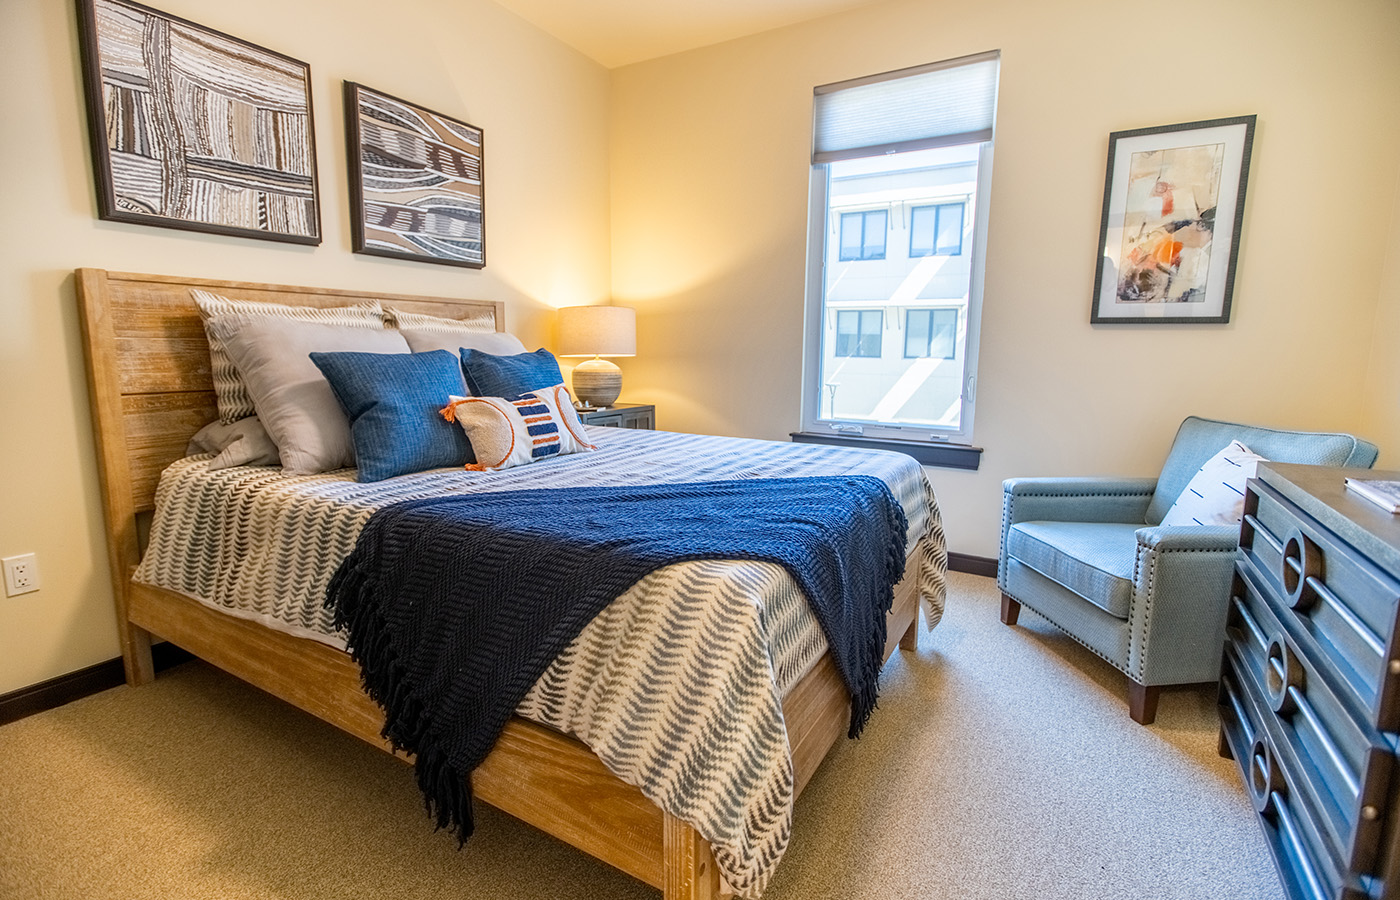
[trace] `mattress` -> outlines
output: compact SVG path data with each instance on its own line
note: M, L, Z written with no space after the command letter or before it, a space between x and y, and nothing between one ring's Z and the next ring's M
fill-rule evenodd
M691 822L712 845L724 881L740 896L758 897L789 841L794 786L781 699L827 651L826 639L792 577L778 564L740 561L695 561L664 567L643 578L596 617L545 673L516 710L521 716L580 738L615 773L670 813ZM928 626L936 625L943 610L946 551L934 493L917 461L900 453L590 426L589 436L599 450L492 473L436 470L365 484L355 482L353 470L312 476L286 476L278 468L246 467L209 471L207 455L178 460L161 476L148 546L134 578L291 634L344 648L323 601L327 584L373 511L393 502L478 491L854 474L874 475L886 483L906 514L910 561Z

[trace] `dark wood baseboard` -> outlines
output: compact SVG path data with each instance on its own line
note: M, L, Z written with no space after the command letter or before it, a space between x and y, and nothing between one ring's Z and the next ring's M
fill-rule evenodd
M125 683L123 661L118 657L0 696L0 726ZM156 670L161 671L194 658L190 653L170 643L160 643L151 648Z
M953 552L948 553L948 567L951 571L996 578L998 563L997 559Z

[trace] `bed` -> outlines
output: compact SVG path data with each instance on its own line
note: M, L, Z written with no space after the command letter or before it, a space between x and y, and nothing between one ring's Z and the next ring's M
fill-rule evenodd
M371 744L392 751L382 736L384 713L362 690L359 670L347 652L332 644L270 628L249 618L230 615L184 593L131 580L145 547L162 472L184 456L189 438L216 415L206 335L188 291L199 287L231 298L300 306L343 306L369 300L392 302L397 308L450 319L491 313L497 331L504 331L504 309L501 303L147 275L80 269L76 274L119 632L128 684L140 685L153 679L151 640L164 639ZM518 716L509 722L492 752L471 776L475 797L525 821L663 891L666 900L697 900L721 895L722 883L711 846L690 822L661 808L637 787L617 777L586 744L558 730ZM781 701L796 796L847 727L850 697L829 657L822 657L785 692ZM941 606L941 572L947 561L935 508L918 552L934 558L932 578L905 577L896 588L884 656L899 646L913 648L921 593L934 619Z

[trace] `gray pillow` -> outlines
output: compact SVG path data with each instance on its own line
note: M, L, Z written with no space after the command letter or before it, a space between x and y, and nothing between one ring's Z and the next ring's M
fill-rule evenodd
M354 465L353 447L347 418L320 370L310 360L309 353L348 351L379 353L408 353L407 341L397 331L302 321L267 316L225 315L208 319L205 329L220 341L242 378L259 418L278 448L286 474L314 474Z
M277 447L257 416L251 416L228 425L217 420L206 425L192 438L187 447L186 455L215 454L209 465L210 471L243 465L258 466L280 466L280 457Z
M479 333L406 327L399 330L413 353L429 352L436 350L446 350L460 357L460 349L472 349L498 356L511 356L526 352L524 345L514 335L504 332Z
M208 329L208 320L225 315L269 316L279 318L328 323L383 330L385 326L384 312L377 300L354 306L325 308L290 306L272 303L232 299L193 287L190 292L204 322L210 347L211 371L220 420L227 424L254 414L254 407L241 377L225 350L222 340Z

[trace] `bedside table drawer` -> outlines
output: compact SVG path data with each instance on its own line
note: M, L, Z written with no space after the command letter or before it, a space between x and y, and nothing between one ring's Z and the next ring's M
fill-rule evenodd
M1248 560L1261 592L1272 599L1279 618L1294 623L1316 642L1316 660L1328 667L1335 683L1345 684L1382 730L1400 731L1400 699L1397 695L1397 674L1389 669L1397 657L1392 641L1400 583L1369 562L1343 541L1267 485L1253 481L1248 496L1240 546L1242 556Z
M1358 718L1354 706L1341 698L1327 675L1314 664L1310 637L1282 623L1261 590L1249 561L1238 562L1227 622L1226 659L1237 683L1245 687L1256 708L1256 724L1270 734L1270 751L1290 775L1294 792L1301 795L1313 826L1340 868L1352 876L1376 874L1393 765L1389 742L1372 726Z

